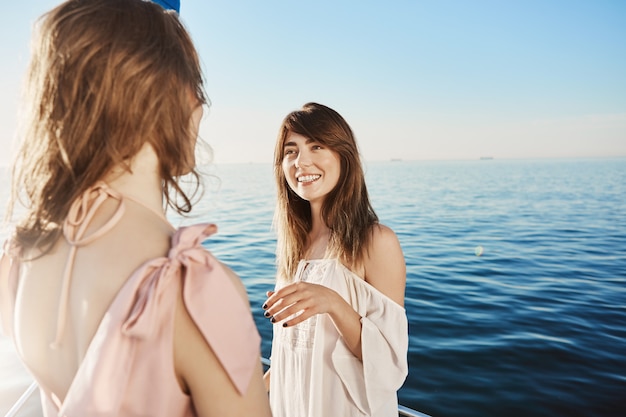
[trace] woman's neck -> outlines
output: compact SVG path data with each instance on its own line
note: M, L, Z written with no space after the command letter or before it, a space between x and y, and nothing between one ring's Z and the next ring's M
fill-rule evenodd
M130 162L128 171L125 167L116 167L105 177L105 181L109 186L123 194L133 198L147 207L159 212L164 212L162 181L158 172L158 158L152 147L146 143Z
M312 206L312 224L310 232L308 234L308 239L305 250L306 256L309 259L317 259L325 257L326 254L330 236L330 230L321 216L321 210L316 210Z

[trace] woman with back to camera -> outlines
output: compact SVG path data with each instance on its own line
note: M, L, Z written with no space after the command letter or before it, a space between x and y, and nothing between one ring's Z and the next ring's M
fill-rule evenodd
M175 13L143 0L68 0L40 19L28 76L26 130L13 170L10 213L21 200L26 208L5 246L0 268L0 309L4 332L13 337L19 355L39 384L45 416L270 416L270 411L259 359L259 337L250 312L245 290L239 278L200 245L216 230L214 225L200 224L175 230L164 216L168 205L180 213L191 211L192 201L179 184L180 177L189 173L199 187L199 175L195 169L194 151L205 98L199 60L191 39Z
M309 103L284 118L275 149L275 173L278 195L275 223L278 232L277 251L277 281L275 291L270 291L264 305L265 315L275 324L270 369L266 374L266 383L269 387L272 411L276 417L366 416L398 416L397 392L407 376L408 324L403 306L406 277L406 268L400 244L394 232L380 223L370 203L355 138L348 124L336 111L317 103Z

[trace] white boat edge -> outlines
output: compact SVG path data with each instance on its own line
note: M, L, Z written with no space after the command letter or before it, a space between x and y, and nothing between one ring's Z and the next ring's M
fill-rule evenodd
M22 395L18 399L8 411L4 417L17 417L17 414L19 411L30 397L36 390L38 386L34 380Z

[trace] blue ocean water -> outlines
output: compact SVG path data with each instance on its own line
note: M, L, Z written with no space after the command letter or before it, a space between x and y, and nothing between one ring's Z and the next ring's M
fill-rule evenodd
M366 178L372 202L382 222L397 232L407 261L406 309L409 321L409 377L399 393L400 403L435 417L537 416L626 416L626 159L510 160L368 162ZM266 291L273 289L275 236L271 226L274 207L273 173L270 164L213 165L211 172L216 176L208 182L206 194L190 219L170 218L177 225L209 220L218 224L220 232L204 244L241 276L247 288L257 325L261 334L263 355L269 357L272 327L261 311ZM7 351L8 341L0 340L0 348ZM4 379L0 385L11 388L11 383Z
M366 177L372 202L382 222L397 231L407 262L406 307L410 325L409 375L398 395L402 404L436 417L537 416L626 416L626 159L493 160L434 162L390 162L368 163ZM275 236L271 228L274 205L274 190L271 165L247 165L220 166L215 173L221 179L220 192L206 199L213 201L202 216L218 223L221 232L206 245L244 279L262 339L263 354L269 357L272 329L260 310L267 290L273 288Z

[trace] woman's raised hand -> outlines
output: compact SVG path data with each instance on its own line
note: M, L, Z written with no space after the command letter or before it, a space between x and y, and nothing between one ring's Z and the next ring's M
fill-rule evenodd
M268 297L263 307L265 311L264 316L270 319L271 323L279 323L284 320L283 327L292 326L302 322L316 314L333 313L338 303L345 302L336 292L326 287L321 285L304 282L299 281L288 285L275 292L271 291L267 293Z

